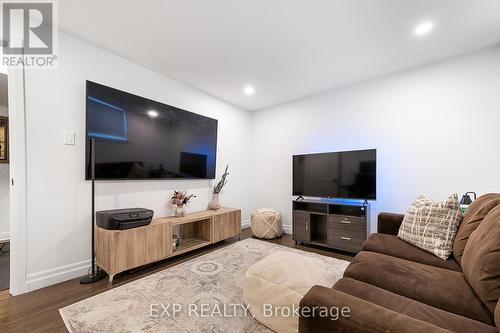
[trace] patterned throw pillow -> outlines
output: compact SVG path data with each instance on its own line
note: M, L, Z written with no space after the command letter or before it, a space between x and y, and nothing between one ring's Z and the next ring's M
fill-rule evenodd
M406 214L399 230L398 237L422 249L432 253L444 260L448 258L452 251L453 241L455 237L460 223L462 219L459 202L457 193L442 202L434 202L426 196L419 196L412 204Z

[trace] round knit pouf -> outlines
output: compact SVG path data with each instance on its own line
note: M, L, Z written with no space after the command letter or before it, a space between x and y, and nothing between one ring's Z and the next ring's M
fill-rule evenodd
M282 217L280 213L272 209L259 209L251 214L251 227L252 235L256 237L261 238L269 239L276 238L281 236L283 232L282 223Z

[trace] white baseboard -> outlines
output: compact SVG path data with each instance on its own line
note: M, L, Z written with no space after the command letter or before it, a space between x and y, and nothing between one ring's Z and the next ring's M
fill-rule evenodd
M0 232L0 241L10 240L10 232Z
M28 274L27 277L27 287L28 291L31 291L45 287L59 283L87 274L88 271L91 266L91 260L85 260L79 262L46 270L40 272Z
M241 224L241 228L243 229L248 228L250 228L250 219L246 219L248 220L242 220Z
M241 229L250 228L251 224L249 219L241 222ZM292 230L291 226L287 225L283 225L283 233L288 234L292 234Z
M28 274L27 277L27 287L28 291L31 291L45 287L59 283L87 274L89 267L90 269L91 264L90 260L83 260L75 263L46 270L40 272ZM284 234L291 234L292 231L290 226L284 224L283 229ZM242 229L250 227L250 220L244 220L241 224ZM0 237L4 234L0 233Z

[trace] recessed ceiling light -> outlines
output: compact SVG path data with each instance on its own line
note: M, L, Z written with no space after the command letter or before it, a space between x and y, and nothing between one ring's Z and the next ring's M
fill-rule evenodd
M244 91L245 95L249 96L254 94L255 90L254 87L250 86L246 86L244 89Z
M423 36L428 34L433 30L434 26L435 25L431 22L427 21L425 22L423 22L417 25L414 31L416 36Z
M150 111L147 111L148 116L153 117L151 118L155 118L158 117L159 113L157 111L153 110L148 110Z

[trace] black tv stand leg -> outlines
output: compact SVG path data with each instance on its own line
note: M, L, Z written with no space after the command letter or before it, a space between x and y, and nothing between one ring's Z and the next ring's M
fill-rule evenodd
M304 199L304 197L302 196L298 196L296 200L297 201L301 200L302 202Z

